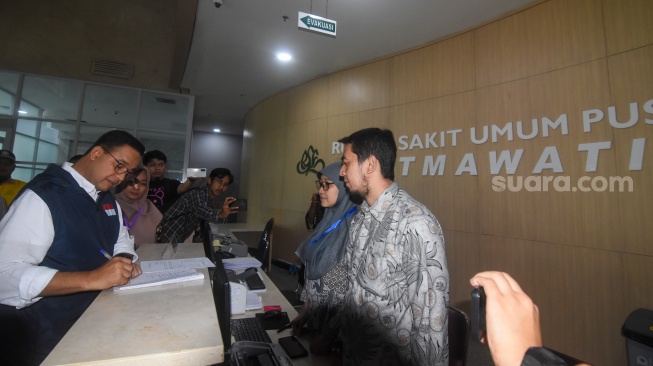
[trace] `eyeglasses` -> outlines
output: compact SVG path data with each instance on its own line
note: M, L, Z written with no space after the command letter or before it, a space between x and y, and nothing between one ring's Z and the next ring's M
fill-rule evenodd
M318 190L323 187L324 191L328 191L329 187L335 183L320 180L316 180L315 183L316 183L316 187Z
M213 178L212 183L217 183L217 186L229 187L230 183L228 182L226 182L222 179L217 178Z
M108 154L115 160L117 165L114 167L114 171L118 174L132 174L132 170L131 170L123 163L119 161L105 148L102 149Z

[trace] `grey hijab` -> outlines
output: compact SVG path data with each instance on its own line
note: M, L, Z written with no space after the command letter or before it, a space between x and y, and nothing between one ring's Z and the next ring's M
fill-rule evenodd
M305 265L305 274L306 278L313 280L321 278L339 263L344 256L348 232L351 221L353 217L353 212L343 219L338 226L327 234L323 235L333 224L345 216L356 205L350 200L346 191L344 183L340 178L339 174L341 163L337 162L327 166L317 174L318 178L324 175L333 181L338 190L338 195L336 203L333 207L326 208L322 219L316 227L311 235L303 241L295 253L302 261ZM311 245L314 240L316 241Z

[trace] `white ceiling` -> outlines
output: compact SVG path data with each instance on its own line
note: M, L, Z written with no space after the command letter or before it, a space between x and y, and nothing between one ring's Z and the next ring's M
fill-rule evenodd
M242 135L245 114L260 101L288 88L329 73L428 43L488 22L540 0L405 0L401 1L379 0L225 0L220 8L214 7L214 0L198 0L197 13L191 48L181 86L190 89L190 94L195 95L194 131L210 131L219 127L223 133ZM299 11L337 21L337 36L333 37L300 29L297 25ZM281 50L291 53L294 60L284 64L276 60L275 53Z

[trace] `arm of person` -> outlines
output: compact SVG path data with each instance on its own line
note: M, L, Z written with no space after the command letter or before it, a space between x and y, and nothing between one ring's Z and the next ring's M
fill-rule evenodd
M115 258L95 271L72 273L61 273L54 269L38 265L45 257L54 238L54 229L50 212L44 201L33 192L28 190L18 198L0 224L0 275L4 280L0 282L0 303L20 308L31 305L45 296L70 293L79 291L110 288L115 283L127 283L120 278L131 276L132 268L130 261L124 258Z
M488 345L494 362L497 366L520 365L525 354L530 347L541 347L542 343L538 308L513 278L509 274L501 272L482 272L475 275L470 281L471 285L475 287L483 286L486 296L486 325L487 329L486 338L482 341Z
M177 193L180 194L181 194L187 191L192 188L193 184L194 180L195 181L194 177L192 180L189 176L184 182L177 186Z
M415 279L409 283L410 302L414 309L421 309L420 313L413 315L413 332L419 332L420 337L410 337L415 341L423 337L431 340L423 343L417 343L412 347L414 360L422 359L414 355L420 347L434 347L430 350L422 349L423 354L437 354L437 345L445 344L447 308L448 303L449 277L446 258L443 233L441 228L435 219L420 219L410 223L405 232L405 238L406 242L403 257L413 259L412 263L406 265L407 270L413 268L422 273L411 272L406 275ZM424 327L424 323L430 326Z
M131 277L133 278L139 276L142 272L140 267L136 263L138 256L135 250L134 242L130 236L127 227L121 224L119 233L118 238L114 246L114 250L113 255L115 256L121 253L125 253L132 256L131 260L133 267ZM123 217L122 210L118 202L116 200L119 223L123 223Z

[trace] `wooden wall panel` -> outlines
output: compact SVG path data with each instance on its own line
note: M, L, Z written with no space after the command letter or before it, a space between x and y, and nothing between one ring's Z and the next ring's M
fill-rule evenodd
M602 0L603 6L604 18L606 37L606 46L608 55L612 55L647 45L653 44L653 22L650 21L653 14L653 2L646 0Z
M607 192L556 192L553 184L548 185L548 192L530 192L523 187L518 193L507 190L500 192L494 191L489 169L489 151L495 151L524 149L524 153L513 179L525 179L529 176L554 178L562 176L569 177L570 189L574 189L580 177L601 175L610 176L616 173L614 149L600 152L596 174L585 172L587 153L578 151L578 144L613 140L610 126L600 125L593 127L591 133L583 133L582 112L586 108L608 104L607 70L604 60L564 69L521 81L479 90L479 123L483 115L490 119L484 122L497 121L503 115L506 122L521 120L525 124L524 132L531 132L531 118L539 119L540 133L531 140L519 139L515 133L515 141L509 141L504 137L498 142L479 145L480 183L482 228L482 233L548 242L563 243L606 249L617 249L619 234L618 215L614 208L618 206L618 195ZM563 173L556 173L546 169L542 175L532 173L546 147L555 146L562 163ZM564 114L568 117L568 136L559 129L550 131L550 136L542 137L541 120L546 117L554 121ZM504 169L499 176L509 179ZM522 94L516 102L512 96ZM505 123L495 122L501 127ZM603 227L599 232L597 226Z
M631 178L633 182L633 193L620 193L621 205L619 206L624 233L619 244L624 252L644 254L649 256L653 255L653 247L650 242L653 235L653 226L649 224L653 221L653 197L651 190L653 183L653 122L646 123L645 119L653 120L653 114L644 112L643 105L653 97L653 45L614 56L609 58L610 82L612 99L612 103L615 107L619 121L626 121L634 117L630 112L630 103L637 103L638 120L634 126L623 129L615 129L615 145L619 146L618 161L618 171L616 175ZM643 165L640 171L629 170L632 143L633 139L646 138L646 145L644 150ZM604 123L608 120L608 111L606 115Z
M297 151L312 143L326 163L340 160L341 151L333 151L332 142L365 127L391 128L401 146L401 136L422 135L460 128L455 147L448 138L444 147L399 150L398 157L416 157L404 176L401 162L395 168L397 183L432 210L444 228L451 282L450 302L469 311L469 277L481 270L501 270L511 273L540 307L545 344L599 366L625 363L625 341L618 331L629 312L637 307L653 307L650 288L653 226L653 201L652 138L653 102L642 106L653 98L653 45L646 45L651 34L648 25L635 18L632 25L617 24L637 12L645 12L650 5L635 1L549 0L498 21L435 44L327 76L274 97L254 108L248 117L243 158L249 180L248 187L253 210L248 217L263 222L272 215L277 219L275 257L295 262L294 249L307 234L302 222L312 184L294 171ZM494 192L489 152L525 150L514 176L569 177L571 189L580 177L632 176L635 192L557 192L551 183L548 192ZM512 122L513 141L499 135L496 142L471 143L471 128L476 127L478 139L484 126L503 127ZM532 172L546 147L555 146L564 172ZM599 153L596 172L586 172L587 152L578 151L579 143L610 142L610 148ZM616 108L618 121L627 121L631 102L638 103L638 121L633 127L615 128L608 122L608 107ZM444 176L421 176L425 158L447 154ZM629 170L632 139L646 138L641 171ZM464 154L472 153L479 174L454 176ZM542 119L554 121L566 114L568 134L552 128L548 137L542 135ZM596 109L604 112L604 118L584 133L583 112ZM521 120L523 135L532 132L531 119L538 121L537 137L517 137L517 122ZM476 86L470 89L470 76L462 74L473 61ZM278 176L281 171L284 181L264 185L260 177ZM474 43L473 58L467 58L470 41ZM614 55L606 57L606 43ZM499 176L509 177L504 167Z
M328 115L331 116L386 107L388 106L390 99L390 82L391 64L390 60L385 59L343 71L329 76L329 93L328 98L329 102Z
M519 282L521 287L539 307L544 346L545 345L596 365L622 365L626 359L625 352L625 343L618 332L622 323L623 301L624 296L622 284L623 280L621 254L612 252L592 250L558 245L489 236L480 236L480 270L498 270L508 272Z
M332 155L331 142L335 142L342 138L347 136L361 129L371 127L386 128L390 128L390 111L386 108L378 109L341 115L330 117L328 120L328 129L326 132L326 136L329 146L329 151L323 156L330 155L335 159L329 161L334 161L342 157L342 151Z
M399 148L395 173L396 181L412 196L427 206L438 218L445 229L472 232L478 232L477 177L466 174L455 177L454 173L461 162L465 153L475 152L475 147L469 140L460 138L463 133L453 134L445 131L467 130L475 124L475 92L466 92L416 103L404 104L392 108L390 120ZM441 154L445 156L445 167L442 175L428 169L424 173L424 167L427 157L436 161ZM425 136L437 133L433 139L438 145L434 147L430 145L432 141ZM414 158L414 162L402 164L400 158ZM444 145L442 143L441 136L445 136ZM450 194L454 191L461 192L458 194ZM455 134L456 146L453 147Z
M445 243L448 267L450 279L450 304L464 311L471 316L471 306L470 301L472 288L469 281L478 272L479 266L479 235L451 230L444 228Z
M283 186L283 163L286 159L285 152L285 130L281 129L276 129L255 135L250 139L252 148L252 160L249 166L250 179L249 184L250 190L248 194L248 206L253 208L260 209L266 208L273 209L281 209ZM252 201L250 205L249 200Z
M653 275L653 257L649 256L623 254L624 270L623 281L623 291L625 295L624 306L625 312L622 314L624 321L630 312L638 308L653 309L653 293L650 286Z
M476 54L476 68L477 88L518 79L593 60L605 56L605 44L602 19L601 2L594 0L577 0L573 1L551 0L475 30Z
M282 175L277 175L277 179L283 179L283 195L281 208L285 211L305 212L310 202L311 195L317 191L313 182L317 179L316 172L335 160L327 153L326 135L322 131L326 131L327 118L323 118L291 126L286 132L284 148L288 163L283 165ZM308 151L312 145L319 154L314 155Z
M248 120L257 121L246 126L246 133L255 135L257 134L266 132L272 129L276 129L286 127L288 120L288 92L283 92L273 96L256 105L248 114Z
M397 105L405 103L414 102L474 89L475 80L474 69L474 50L473 33L469 32L459 36L406 53L396 56L392 60L392 104Z
M328 101L328 77L322 77L298 86L289 91L288 116L288 124L294 124L319 118L323 118L327 116Z

